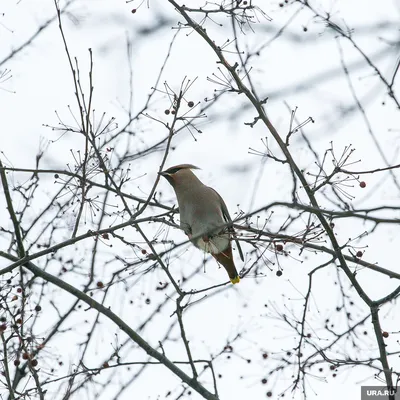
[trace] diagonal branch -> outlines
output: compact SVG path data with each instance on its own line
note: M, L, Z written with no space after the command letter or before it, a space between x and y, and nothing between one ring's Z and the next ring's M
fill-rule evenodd
M113 322L149 355L157 360L164 365L184 382L206 399L211 400L218 400L218 397L210 392L200 383L186 374L164 355L156 350L135 331L109 308L99 303L92 298L75 287L36 266L33 262L28 262L23 266L37 277L39 277L51 283L85 303L91 308L93 308ZM16 262L17 257L9 256L9 258L13 258Z

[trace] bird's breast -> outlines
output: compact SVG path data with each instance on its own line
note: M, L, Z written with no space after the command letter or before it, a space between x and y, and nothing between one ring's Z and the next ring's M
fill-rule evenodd
M217 254L227 249L229 245L229 234L221 234L213 236L205 236L197 239L194 244L199 248L204 251L213 254Z

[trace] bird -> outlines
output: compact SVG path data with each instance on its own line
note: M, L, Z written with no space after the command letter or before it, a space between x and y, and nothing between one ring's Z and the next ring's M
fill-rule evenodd
M193 244L198 248L212 255L216 261L225 268L232 284L240 283L240 278L235 266L232 252L231 239L235 240L241 260L244 261L243 253L239 243L235 235L235 231L232 225L232 221L226 205L224 201L218 192L202 183L192 171L199 168L191 164L180 164L159 172L158 174L166 179L174 189L178 203L180 216L180 226Z

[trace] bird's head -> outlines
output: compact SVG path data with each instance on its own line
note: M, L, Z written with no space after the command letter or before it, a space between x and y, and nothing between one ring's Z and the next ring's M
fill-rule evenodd
M192 169L201 169L191 164L181 164L169 168L164 171L157 173L165 178L166 178L169 183L174 187L178 184L185 182L189 182L193 180L197 180L197 177L193 174Z

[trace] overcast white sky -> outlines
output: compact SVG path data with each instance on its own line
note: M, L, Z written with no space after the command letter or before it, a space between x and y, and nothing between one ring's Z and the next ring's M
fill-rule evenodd
M260 96L269 96L267 113L282 136L287 135L290 119L290 108L298 107L297 117L300 122L311 116L316 123L305 125L304 132L321 158L331 143L339 157L346 145L356 149L351 160L360 162L347 169L367 170L386 166L369 132L367 121L390 164L399 164L399 113L372 69L348 41L341 39L305 9L296 15L285 30L251 62L253 80ZM277 316L277 312L301 318L309 272L328 258L287 245L290 257L279 256L284 276L276 277L277 264L265 266L261 271L266 277L257 279L251 274L238 285L229 287L190 308L185 315L186 330L196 359L206 359L218 352L239 333L231 359L222 356L216 364L221 399L264 398L270 389L274 399L291 384L293 371L287 369L269 378L266 373L277 366L288 348L296 346L299 338ZM131 42L133 113L138 112L145 104L166 57L180 17L166 1L145 1L134 15L130 11L140 3L120 0L75 0L62 18L70 52L79 62L83 85L88 85L89 47L94 51L94 106L98 120L103 112L121 127L127 122L130 92L129 67L126 45L127 37ZM46 126L58 126L57 113L66 125L76 125L68 107L77 115L72 79L57 23L53 22L31 44L0 66L0 71L11 70L11 79L0 83L0 108L1 112L0 157L7 166L34 168L39 147L48 147L42 162L42 168L63 170L74 163L71 151L83 150L84 141L79 134L57 132ZM265 151L261 139L270 136L263 125L244 126L256 116L242 95L226 94L208 112L195 139L186 129L176 136L166 166L189 162L199 166L198 177L223 195L232 216L240 209L247 213L274 201L290 201L292 180L287 166L249 154L249 148ZM353 28L355 41L388 78L392 76L399 53L399 4L396 0L311 1L319 11L329 11L338 25ZM177 90L184 77L197 80L186 98L205 105L204 99L212 97L217 86L206 78L217 72L216 56L200 37L190 30L180 30L160 80ZM5 0L0 6L0 62L23 43L47 20L56 15L52 0ZM110 289L108 304L135 329L164 300L167 293L153 290L159 282L167 279L161 270L144 276L134 286L132 277L127 277L127 293L118 285ZM339 333L347 330L348 320L334 310L342 302L336 269L333 265L315 276L307 326L320 347L331 339L324 328L324 321L329 318ZM358 398L361 384L379 384L372 369L361 367L339 369L335 378L328 365L321 365L323 371L314 370L307 380L307 399ZM387 224L353 244L363 250L367 261L398 272L399 226ZM299 6L256 0L272 20L263 19L239 38L241 50L254 49L271 39L294 15ZM179 393L180 381L162 366L149 367L118 399L164 399L168 390ZM357 208L385 205L399 206L399 191L386 173L365 176L367 187L362 190L356 181L348 189ZM63 360L65 371L77 360L79 344L87 333L86 319L92 321L96 313L88 311L75 318L75 329L53 343L47 353L50 360L56 353ZM164 152L156 152L132 164L128 192L145 198L153 184ZM126 338L110 323L101 317L102 326L96 332L97 337L86 358L88 366L98 367L112 350L111 344ZM119 145L131 146L133 152L147 147L166 136L166 128L143 116L131 126L135 139ZM398 286L395 281L364 269L357 276L371 298L380 298ZM175 305L172 300L142 334L155 348L169 329ZM205 255L189 245L171 263L171 272L178 277L198 268ZM197 289L222 282L226 279L225 272L209 259L205 274L200 271L187 288ZM399 312L386 306L382 312L383 328L392 333L387 341L389 351L399 351ZM317 171L312 155L299 134L294 136L290 148L299 166L310 173ZM335 229L340 245L370 229L371 225L353 220L338 220ZM99 273L106 282L120 265L104 264L114 252L130 258L129 250L114 242L114 249L101 248ZM369 320L354 338L368 357L378 352ZM41 180L43 186L32 205L31 216L35 216L56 189L53 175ZM352 324L369 312L342 274L341 283L353 302ZM172 360L186 359L176 326L164 348ZM229 20L222 27L208 22L208 34L220 45L232 36ZM158 93L150 104L149 113L165 121L169 118L163 112L170 105L165 95ZM123 373L95 397L109 400L137 368ZM340 47L356 93L366 112L367 118L357 109L349 109L355 102L341 64ZM267 228L275 232L290 214L287 209L277 209ZM166 181L161 181L158 190L168 205L176 204L174 193ZM124 362L146 360L146 356L133 346L126 346ZM182 232L169 227L160 236L181 243L186 239ZM67 308L72 301L69 295L54 291L59 308ZM53 309L41 323L43 336L56 317ZM0 227L9 225L4 199L1 195ZM27 181L27 174L9 174L10 182L14 185ZM245 245L247 267L255 260L251 245ZM285 398L303 399L301 390L286 392ZM82 257L82 269L89 268L83 255L88 248L78 248L76 256ZM50 365L44 356L40 359L44 374L49 374ZM353 353L350 340L342 350L342 357ZM335 205L321 196L321 205L334 209ZM399 370L398 356L390 359L391 367ZM66 280L80 287L79 274ZM124 233L133 240L138 237L132 228ZM160 226L148 226L147 233L151 236ZM153 31L161 19L171 21ZM211 390L212 380L208 375L204 383ZM89 220L79 231L86 232L91 225ZM62 398L49 389L50 399ZM281 156L270 137L271 149ZM0 237L2 251L9 244ZM74 216L66 213L66 221L74 221ZM93 389L86 397L92 399L97 389ZM107 370L96 379L107 379ZM267 258L274 260L275 254L268 251ZM270 355L266 361L261 357L264 351ZM238 270L244 266L236 256ZM143 28L150 28L150 32L142 36ZM263 377L269 379L266 385L260 384ZM0 258L0 267L9 264ZM151 296L151 306L143 301ZM234 61L234 55L227 53L226 57ZM299 187L300 199L306 198ZM66 229L64 239L72 233ZM201 398L193 392L191 399ZM261 213L260 222L268 216Z

